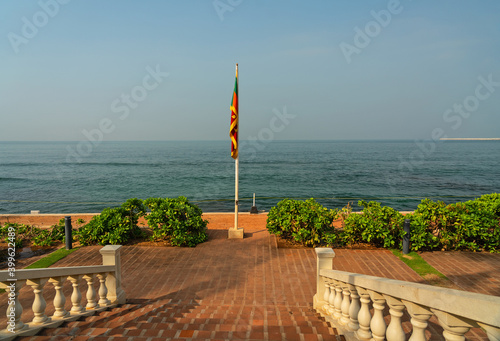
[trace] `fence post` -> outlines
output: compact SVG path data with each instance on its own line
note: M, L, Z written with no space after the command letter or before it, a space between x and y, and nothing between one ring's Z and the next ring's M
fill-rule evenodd
M317 286L316 293L314 296L314 303L323 301L323 297L325 289L325 284L323 280L320 275L320 271L323 269L332 269L332 261L335 256L333 249L329 248L315 248L316 253L317 257L317 275L316 282Z
M405 219L404 222L404 231L405 233L403 237L403 254L407 254L409 253L410 235L411 232L410 227L410 221L409 219Z
M115 265L115 273L109 273L107 277L105 283L108 290L107 297L112 304L124 304L126 300L126 295L122 288L121 283L121 266L120 251L122 247L121 245L107 245L99 250L103 258L103 265Z
M65 219L65 241L67 251L72 249L72 233L71 216L66 216Z

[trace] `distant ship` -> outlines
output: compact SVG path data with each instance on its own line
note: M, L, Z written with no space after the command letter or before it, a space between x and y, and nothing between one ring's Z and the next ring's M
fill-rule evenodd
M496 140L500 141L500 138L440 138L440 140L446 140L463 141L491 141Z

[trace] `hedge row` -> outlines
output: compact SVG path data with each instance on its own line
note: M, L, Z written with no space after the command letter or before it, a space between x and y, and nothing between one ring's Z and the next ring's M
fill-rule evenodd
M410 246L412 250L460 250L500 252L500 194L492 193L471 201L446 204L442 201L422 200L415 212L404 216L392 208L373 201L359 201L358 205L363 207L361 214L352 214L352 209L348 206L340 210L328 210L312 199L301 201L285 199L270 210L267 222L269 232L300 243L313 246L320 245L343 246L364 243L379 247L402 249L403 225L405 219L411 219L411 233ZM342 228L333 228L333 221L342 219Z
M202 211L196 205L192 204L184 197L176 198L151 198L144 200L134 198L128 200L119 207L113 208L105 208L100 215L94 216L88 223L73 231L73 237L83 245L105 244L124 244L132 240L164 241L174 246L188 246L192 247L207 240L206 228L208 221L202 219ZM0 238L15 243L18 248L22 246L23 242L30 241L35 245L47 246L64 241L64 219L50 229L41 229L31 226L19 224L6 224L0 228ZM139 229L138 222L140 217L145 217L149 227L145 229ZM15 226L16 230L15 241L8 233L8 226ZM82 225L84 221L77 221L77 224Z

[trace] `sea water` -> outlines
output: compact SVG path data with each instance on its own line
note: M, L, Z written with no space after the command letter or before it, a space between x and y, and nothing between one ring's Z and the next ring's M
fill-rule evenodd
M469 200L487 193L500 192L500 141L445 141L441 142L389 141L274 141L259 144L241 143L240 156L240 179L239 183L240 211L249 211L252 205L252 194L256 194L256 205L259 210L268 210L283 198L315 198L328 208L341 208L350 202L356 210L358 200L375 200L400 210L414 210L423 198L452 202ZM207 212L232 212L234 208L234 161L230 156L230 145L228 141L156 141L152 142L102 142L92 146L70 142L0 142L0 213L28 213L32 210L39 210L43 213L71 213L100 212L103 208L117 206L129 198L168 197L184 196Z

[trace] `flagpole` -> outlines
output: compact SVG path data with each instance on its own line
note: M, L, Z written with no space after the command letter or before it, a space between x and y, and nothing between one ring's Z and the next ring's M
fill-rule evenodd
M244 233L243 228L239 228L238 223L239 199L239 136L239 100L238 91L239 87L238 64L236 64L236 78L235 91L233 99L234 103L231 104L232 116L231 127L233 127L233 119L235 116L236 124L234 134L230 132L230 136L234 137L233 145L236 150L235 167L235 210L234 227L228 229L228 239L236 238L240 239L244 237Z
M236 159L235 160L235 221L234 228L238 230L238 221L239 199L239 146L238 147L238 154ZM240 101L239 94L239 80L238 65L236 62L236 75L238 75L237 80L236 78L238 93L238 124L237 143L239 144L239 125L240 127L239 120L239 99Z
M237 231L238 227L238 218L239 204L238 199L239 201L239 154L238 156L235 160L235 220L234 227Z

